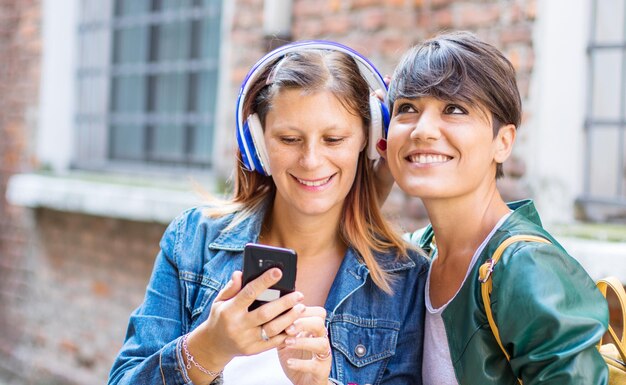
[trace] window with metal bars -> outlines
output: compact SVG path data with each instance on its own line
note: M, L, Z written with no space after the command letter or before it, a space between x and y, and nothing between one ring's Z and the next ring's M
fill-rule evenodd
M626 108L626 0L594 0L592 4L590 38L588 49L588 85L585 130L586 142L583 196L579 200L579 202L626 207L626 172L624 150L625 146Z
M94 167L110 164L178 165L204 167L210 166L212 153L218 74L221 9L221 0L82 0L82 9L79 27L79 50L77 118L77 166Z

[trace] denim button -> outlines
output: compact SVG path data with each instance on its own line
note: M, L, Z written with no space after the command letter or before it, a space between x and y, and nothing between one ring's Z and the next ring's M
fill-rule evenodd
M362 358L367 352L367 350L365 346L361 344L358 344L355 348L355 354L360 358Z

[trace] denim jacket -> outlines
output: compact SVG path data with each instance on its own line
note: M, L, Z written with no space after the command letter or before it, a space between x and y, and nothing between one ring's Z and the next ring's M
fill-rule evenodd
M265 212L260 212L243 221L227 232L222 232L232 219L232 215L214 219L203 215L202 208L194 208L183 213L170 224L164 233L143 303L131 314L125 340L110 372L109 384L168 384L191 384L180 352L181 336L189 332L206 320L215 297L229 280L233 272L242 268L243 249L246 243L257 241ZM376 254L379 264L395 278L392 285L394 295L388 295L377 287L369 277L369 271L354 249L348 248L325 303L327 314L326 322L332 349L333 363L330 376L332 382L340 384L421 384L421 374L425 279L428 265L426 259L412 250L407 259L397 260L393 253Z

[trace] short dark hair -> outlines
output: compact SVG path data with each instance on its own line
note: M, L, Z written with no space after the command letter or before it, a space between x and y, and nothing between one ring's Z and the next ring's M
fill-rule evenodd
M443 100L463 102L473 106L483 105L492 115L494 138L503 125L512 124L519 128L522 113L521 100L516 80L515 69L508 59L495 47L481 40L470 32L461 31L442 34L413 47L404 55L394 72L387 97L388 107L392 110L395 101L399 98L411 99L428 96ZM502 165L498 163L496 171L496 178L503 176Z

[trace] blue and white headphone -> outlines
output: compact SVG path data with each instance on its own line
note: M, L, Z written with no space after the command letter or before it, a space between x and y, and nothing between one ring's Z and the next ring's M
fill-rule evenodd
M292 52L308 49L318 49L338 51L350 55L356 62L363 77L366 81L371 91L379 89L386 92L387 88L382 77L372 63L353 49L335 42L319 40L311 40L292 43L280 47L267 54L256 63L249 72L243 82L239 92L236 111L237 139L244 167L250 171L256 171L263 175L271 175L268 157L263 135L263 129L258 115L253 113L243 120L243 108L247 93L256 79L264 70L267 65L275 62L275 60ZM375 96L369 95L371 115L367 156L371 159L376 159L380 156L376 150L376 144L380 138L386 137L390 117L387 107Z

